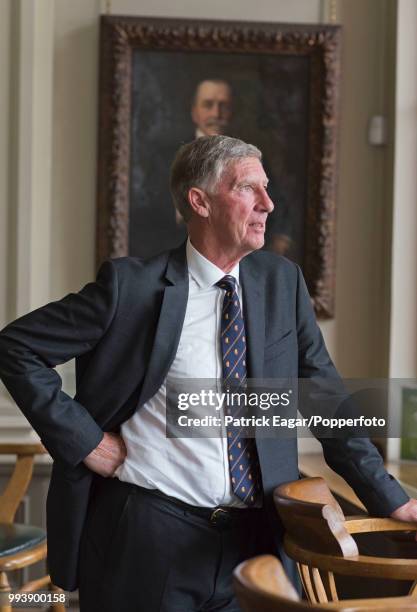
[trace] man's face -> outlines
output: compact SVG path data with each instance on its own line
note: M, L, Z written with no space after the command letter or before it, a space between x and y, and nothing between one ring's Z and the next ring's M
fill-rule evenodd
M217 186L216 193L208 196L210 201L210 210L207 230L215 234L216 240L225 250L242 257L256 249L260 249L264 244L264 238L267 215L273 210L274 206L266 191L268 180L261 163L257 158L247 157L230 163L224 172Z
M228 84L221 82L203 81L198 87L191 113L192 119L196 126L207 136L223 134L230 120L232 109L232 101L231 90Z

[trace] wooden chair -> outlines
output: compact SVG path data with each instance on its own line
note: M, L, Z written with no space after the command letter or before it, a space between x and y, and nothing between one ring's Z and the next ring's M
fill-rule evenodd
M18 508L26 492L32 477L34 459L35 455L47 453L42 444L0 444L0 455L16 455L16 462L13 473L0 497L0 595L4 599L6 595L11 589L8 577L8 572L27 567L41 560L46 559L47 549L45 530L38 527L15 523L14 519ZM58 592L63 592L52 585L49 575L39 579L28 582L19 588L19 592L30 592L45 588ZM54 612L65 612L64 604L55 604L50 608ZM11 612L12 608L8 605L2 604L0 598L0 612Z
M370 599L344 600L339 602L313 604L300 601L298 594L288 579L279 560L270 555L263 555L241 563L235 570L233 575L235 592L243 612L300 612L304 611L323 612L330 610L337 610L341 612L401 612L417 610L417 599L412 597L401 597Z
M287 554L296 561L302 582L309 601L319 603L338 601L339 597L337 592L334 575L355 576L413 581L417 580L417 559L392 558L359 554L358 546L352 535L375 532L404 532L417 530L417 523L408 523L388 518L375 518L364 516L355 516L345 517L340 506L332 494L323 478L317 477L304 479L280 485L274 492L274 501L286 529L284 544ZM417 590L415 581L408 594L417 600Z

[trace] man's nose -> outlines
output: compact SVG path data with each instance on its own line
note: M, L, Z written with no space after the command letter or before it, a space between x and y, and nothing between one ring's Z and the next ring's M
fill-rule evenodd
M219 103L214 103L212 107L212 111L211 115L216 118L219 118L221 114L221 110L220 105Z
M274 209L274 204L269 196L269 195L266 190L263 190L258 201L258 205L264 212L271 213Z

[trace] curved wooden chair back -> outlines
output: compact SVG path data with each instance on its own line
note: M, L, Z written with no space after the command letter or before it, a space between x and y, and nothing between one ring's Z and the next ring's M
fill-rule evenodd
M272 612L276 610L303 610L306 606L300 602L300 598L286 575L280 562L274 557L270 555L263 555L242 563L234 570L233 579L234 589L243 612Z
M319 604L309 604L300 600L298 595L286 575L278 559L270 555L264 555L249 560L242 563L235 569L233 577L235 591L241 608L243 612L309 612L324 612L330 610L337 610L341 612L394 612L417 611L417 599L412 597L404 597L352 600Z
M358 549L356 543L345 527L345 517L341 508L329 489L324 479L318 477L299 480L281 485L274 493L274 501L288 534L294 542L317 552L327 552L344 556L353 556L358 554Z
M0 455L16 455L16 463L11 477L8 481L5 489L0 496L0 523L13 523L18 508L27 490L31 480L33 472L34 457L38 454L45 454L47 450L40 444L0 444Z
M364 517L345 517L340 506L330 491L324 479L318 477L304 479L280 485L274 492L274 502L286 529L285 546L287 554L297 562L299 573L306 593L310 601L322 603L339 600L333 573L340 574L417 581L417 559L396 559L374 556L360 555L352 534L372 532L417 530L417 523L407 523L391 519ZM417 595L417 589L414 584L409 594Z

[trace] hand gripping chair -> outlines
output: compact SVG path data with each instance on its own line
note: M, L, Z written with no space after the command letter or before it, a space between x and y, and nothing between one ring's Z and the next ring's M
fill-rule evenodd
M286 529L284 543L287 554L296 561L306 595L311 602L322 603L339 599L333 574L340 575L413 581L417 580L417 559L403 558L392 558L359 554L358 546L352 535L375 532L404 532L417 530L417 523L408 523L388 518L375 518L364 516L355 516L345 517L340 506L332 494L323 478L315 477L282 484L274 492L274 502ZM414 581L409 594L417 600L417 589Z
M38 527L15 523L14 519L20 503L28 488L32 475L34 458L35 454L43 454L47 452L41 444L0 444L0 455L16 455L16 462L13 473L0 497L0 612L11 612L12 608L7 601L3 602L11 588L8 577L8 573L18 569L25 568L47 557L46 531ZM32 592L45 587L54 592L62 592L51 584L49 575L39 579L31 581L19 588L19 592ZM66 612L63 604L55 603L51 608L52 612Z
M409 596L403 597L345 600L337 602L323 603L309 603L301 601L298 594L287 577L278 559L270 555L263 555L241 563L234 571L234 586L237 597L243 612L323 612L336 609L340 612L401 612L417 610L417 599Z

